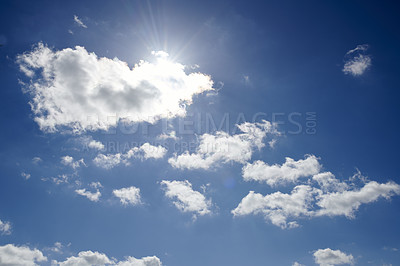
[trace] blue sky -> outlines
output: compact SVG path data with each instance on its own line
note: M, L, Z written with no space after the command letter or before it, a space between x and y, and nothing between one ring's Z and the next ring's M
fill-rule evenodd
M399 59L398 5L387 1L256 1L251 3L240 1L103 1L1 1L0 12L1 139L0 162L0 265L308 265L398 265L400 261L399 223L400 189L397 165L400 144L398 136Z

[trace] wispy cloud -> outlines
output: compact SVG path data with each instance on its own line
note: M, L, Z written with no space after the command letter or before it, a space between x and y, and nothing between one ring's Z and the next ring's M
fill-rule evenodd
M347 52L345 58L345 63L343 68L343 72L346 74L350 74L354 76L359 76L363 74L371 65L371 56L366 54L367 49L368 50L369 46L366 44L362 45L359 45L355 48Z
M74 20L77 25L84 28L87 28L87 26L83 23L81 19L79 19L77 15L74 15Z

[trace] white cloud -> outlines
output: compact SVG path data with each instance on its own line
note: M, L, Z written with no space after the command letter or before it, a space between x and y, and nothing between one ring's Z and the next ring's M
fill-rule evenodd
M37 265L37 262L42 262L47 261L47 259L42 252L37 249L30 249L29 247L21 246L16 246L12 244L8 244L0 247L0 265L26 266L32 266Z
M32 176L28 173L23 172L22 171L21 176L27 180Z
M32 159L32 163L35 164L37 164L43 161L42 160L40 157L35 157Z
M161 266L162 264L159 258L155 256L151 256L140 258L142 259L138 259L128 256L125 261L121 261L116 264L119 266Z
M171 157L168 161L173 167L183 169L208 169L219 163L237 162L242 164L251 159L252 154L254 149L260 149L265 146L262 140L266 137L267 133L278 134L273 125L269 122L264 120L260 123L252 123L246 122L236 126L244 133L233 135L229 135L228 133L221 131L216 132L215 135L207 134L207 133L200 136L200 143L195 153L186 152L177 156Z
M174 131L170 131L172 132L164 133L160 134L157 138L162 140L173 139L171 140L176 140L179 138L176 136L176 132Z
M276 164L270 165L261 161L256 161L252 163L249 163L242 168L242 174L245 181L253 181L266 182L268 185L273 186L279 184L291 183L295 183L299 178L304 177L308 177L313 175L318 174L322 166L320 164L317 157L313 155L307 155L304 160L300 160L296 161L291 158L287 157L285 163L281 165Z
M347 189L348 189L348 185L344 182L341 182L337 179L335 177L331 172L322 172L324 173L319 173L313 176L312 179L317 182L323 191L343 191Z
M11 233L11 229L12 227L10 222L8 222L0 220L0 233L6 235L12 234Z
M182 181L170 181L164 180L160 183L164 186L166 198L175 199L173 202L178 209L183 212L191 212L195 213L193 217L196 218L196 214L201 215L211 214L212 200L207 198L201 193L192 189L192 185L188 180Z
M294 266L304 266L304 265L297 262L295 262L291 265Z
M92 192L88 191L85 189L78 189L74 191L81 196L85 196L86 197L91 201L97 202L101 196L101 194L98 188L96 192Z
M354 259L352 255L350 253L349 255L339 250L333 250L329 248L325 248L327 249L318 249L318 250L314 252L313 257L314 255L315 262L321 266L330 266L348 264L353 265L354 263Z
M273 224L282 228L291 228L299 226L295 221L288 222L288 218L294 218L302 216L311 216L313 212L309 210L315 191L310 186L304 185L299 186L296 186L290 194L286 194L279 191L265 196L262 195L251 190L248 195L244 197L238 206L232 212L234 216L240 216L252 214L260 214L264 215L265 219L269 221Z
M100 151L105 149L105 148L104 144L99 141L93 140L92 140L88 143L88 147L93 149L100 150Z
M117 59L99 58L93 53L88 53L84 47L69 48L57 51L53 51L40 42L32 51L17 56L17 61L21 71L31 78L30 86L24 89L32 95L31 106L36 121L39 125L41 130L48 132L70 129L74 132L80 132L90 130L108 129L117 125L120 119L129 122L140 122L144 121L152 123L162 118L171 118L186 115L186 106L191 104L194 95L207 91L214 90L212 87L213 83L210 77L201 73L186 73L184 65L171 61L166 57L157 56L156 62L153 63L142 61L131 69L126 62Z
M294 219L307 217L326 216L338 216L343 215L349 218L355 218L355 212L361 204L366 204L376 201L382 197L388 199L393 196L400 194L400 186L392 181L385 184L380 184L372 180L359 189L346 190L350 188L344 183L338 183L334 182L333 191L328 191L325 186L321 189L307 185L299 185L294 188L290 194L286 194L279 191L265 196L251 191L244 197L236 208L231 212L235 216L241 216L262 214L266 220L282 228L288 228L295 227L299 224ZM338 187L341 190L337 191ZM292 221L287 221L292 218ZM331 176L330 179L335 178Z
M346 74L350 74L354 76L359 76L363 74L371 65L371 58L370 56L365 54L365 53L369 47L367 46L369 45L358 45L356 48L349 51L346 54L347 59L346 60L343 68L343 72Z
M99 182L94 182L90 183L90 186L96 189L101 188L103 187L101 183Z
M146 159L159 159L165 156L167 149L161 146L154 146L148 143L144 143L141 147L135 147L129 150L127 153L123 154L119 153L115 154L107 154L109 155L100 154L96 156L93 161L97 167L101 167L106 169L110 169L122 163L126 165L130 165L129 159L133 158Z
M79 19L77 15L74 15L74 20L77 25L84 28L87 28L87 26Z
M71 168L75 169L79 168L82 165L86 166L85 162L84 161L82 157L80 160L74 160L74 158L70 156L64 156L62 157L61 158L61 162L63 165L73 167Z
M100 253L96 251L95 252L91 251L82 251L78 253L78 256L72 256L68 258L64 261L59 263L60 266L90 266L94 265L99 266L109 264L114 264L113 261L108 258L106 254Z
M317 205L321 207L317 215L327 215L331 216L338 215L344 215L349 218L354 218L354 213L359 207L362 204L370 203L376 201L381 197L388 199L393 196L400 194L400 186L393 182L389 182L385 184L380 184L372 180L359 190L355 190L336 192L324 194L318 197Z
M137 205L141 203L140 189L133 186L131 187L124 188L113 190L113 194L120 199L120 202L124 205L129 205L129 204L133 205Z

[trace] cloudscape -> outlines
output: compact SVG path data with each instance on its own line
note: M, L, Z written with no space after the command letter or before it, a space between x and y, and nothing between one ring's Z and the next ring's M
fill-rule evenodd
M400 265L400 178L398 169L399 131L399 30L399 5L392 1L233 1L95 0L81 1L49 0L5 0L0 3L1 151L0 170L0 265L16 266L35 265L217 266L268 265L273 266Z

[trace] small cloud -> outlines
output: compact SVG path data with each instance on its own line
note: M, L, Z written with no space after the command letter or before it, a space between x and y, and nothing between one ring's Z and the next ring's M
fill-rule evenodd
M22 171L21 176L27 180L32 176L28 173L23 172Z
M123 205L137 205L141 203L141 200L140 189L133 186L131 187L124 188L113 190L113 192L114 196L118 197Z
M96 192L92 192L88 191L85 189L78 189L74 191L79 195L87 197L90 201L97 202L101 196L101 194L98 188Z
M79 16L74 15L74 19L75 23L81 27L86 28L88 27L77 17Z
M3 235L10 235L11 233L11 227L12 229L10 222L7 222L0 220L0 233Z
M35 157L32 159L32 163L34 164L37 164L43 161L40 157Z
M365 44L363 45L358 45L356 48L351 50L346 53L345 60L346 58L345 63L342 71L346 74L350 74L353 76L361 76L371 65L371 60L372 62L370 55L365 54L369 47L369 46Z
M85 162L84 162L83 158L79 160L74 160L74 158L70 156L64 156L62 157L61 158L61 163L66 166L70 166L74 169L76 169L80 167L82 165L86 166Z
M74 33L72 30L68 30L68 34L69 32L72 36Z

